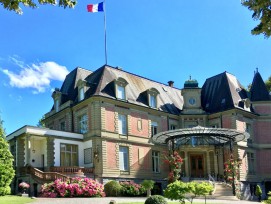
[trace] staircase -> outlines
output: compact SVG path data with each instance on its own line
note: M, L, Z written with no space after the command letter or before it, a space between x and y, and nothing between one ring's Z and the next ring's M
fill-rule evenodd
M215 187L216 185L216 189L213 195L209 196L213 199L230 200L236 200L234 201L239 200L235 197L237 196L233 196L233 192L231 187L224 184L220 182L216 182Z

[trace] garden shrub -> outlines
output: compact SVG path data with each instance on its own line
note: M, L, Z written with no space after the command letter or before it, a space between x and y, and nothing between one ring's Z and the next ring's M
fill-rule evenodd
M66 182L64 182L59 179L58 179L51 183L42 185L41 190L41 196L44 197L53 197L51 198L60 197L104 197L105 195L104 190L104 186L98 182L89 178L81 178L77 177L79 178L73 178Z
M146 199L145 204L167 204L167 202L165 198L163 196L159 195L153 195Z
M11 193L10 185L15 174L15 172L13 168L13 157L10 151L9 150L9 146L5 138L5 133L2 123L3 125L3 122L0 116L0 161L1 159L0 166L0 196L3 196Z
M120 182L121 187L122 185L121 192L123 196L139 196L145 194L146 190L142 185L134 183L133 181L127 182L129 181L124 181L126 182Z
M119 182L113 180L108 182L104 185L104 189L106 196L110 196L115 197L119 196L121 191L122 186L119 183Z

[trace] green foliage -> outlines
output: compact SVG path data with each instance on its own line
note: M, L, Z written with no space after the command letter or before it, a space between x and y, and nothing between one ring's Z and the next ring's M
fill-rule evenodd
M271 76L269 76L269 77L265 82L267 88L270 93L271 91Z
M121 187L122 185L121 191L122 195L127 196L140 196L144 194L145 194L146 190L144 187L139 184L137 184L132 181L129 182L127 181L123 182L120 182Z
M152 180L145 180L140 184L147 190L153 189L154 185L155 182Z
M20 5L24 5L25 7L36 8L38 7L34 0L0 0L0 4L6 9L11 11L15 11L17 14L21 14L23 13L21 8ZM59 0L57 4L57 1L55 0L38 0L38 3L41 5L45 4L56 5L66 8L67 7L72 8L76 5L77 1L75 0Z
M164 196L169 199L174 200L178 200L182 203L185 202L185 194L189 193L190 189L189 185L186 183L182 182L178 180L176 182L170 183L164 191Z
M268 199L264 201L262 202L266 204L271 204L271 191L269 192L268 193Z
M39 123L38 121L37 127L45 127L44 118L45 120L45 116L44 114L40 120L39 118Z
M260 186L258 184L256 187L255 195L259 197L262 195L262 191Z
M121 190L122 186L119 183L119 182L113 180L108 182L104 185L104 190L106 194L106 196L116 197L120 195Z
M269 0L256 0L258 1L252 0L242 0L242 5L248 7L249 10L253 11L252 18L255 20L260 20L260 22L256 27L252 29L251 33L254 35L256 35L263 34L266 38L270 37L271 33L271 28L270 30L271 24L271 1Z
M0 120L1 121L0 126L0 196L10 194L10 186L9 186L15 174L15 172L13 168L13 157L10 151L9 152L9 147L7 142L5 139L4 130L2 124L2 120Z
M159 195L156 195L152 196L147 199L146 198L145 204L167 204L167 202L165 198L163 196Z
M209 195L209 193L213 191L213 185L208 182L194 182L184 183L180 181L175 181L167 186L167 187L164 191L164 196L169 199L174 200L178 200L182 203L185 203L185 195L189 193L190 194L192 194L189 199L192 204L194 198L198 196L205 196Z

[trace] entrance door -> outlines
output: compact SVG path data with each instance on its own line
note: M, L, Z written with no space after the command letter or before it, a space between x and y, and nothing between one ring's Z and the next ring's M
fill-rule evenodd
M191 172L191 177L197 178L201 178L204 177L204 166L203 155L192 155L190 156Z

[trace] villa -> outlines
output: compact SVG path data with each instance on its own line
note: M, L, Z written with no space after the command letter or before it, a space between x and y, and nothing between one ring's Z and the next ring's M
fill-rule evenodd
M18 192L18 183L25 181L31 184L31 192L37 196L41 184L52 181L59 178L64 180L73 176L90 177L104 183L110 180L126 180L140 182L147 178L155 181L156 189L159 194L166 185L169 168L164 162L164 154L175 149L184 159L181 175L182 179L186 181L197 178L206 179L210 174L217 180L224 179L224 163L230 158L238 160L239 176L241 184L241 192L246 200L251 198L255 184L259 184L265 193L271 190L271 98L259 72L255 72L250 91L246 91L234 75L224 72L206 79L205 83L200 88L197 81L192 79L185 81L182 89L174 87L174 82L170 81L166 84L142 77L119 68L106 65L93 72L82 68L76 68L67 75L60 89L56 88L52 95L54 103L51 110L45 114L44 122L45 128L29 126L25 126L6 136L15 159L16 176L12 185L14 192Z

